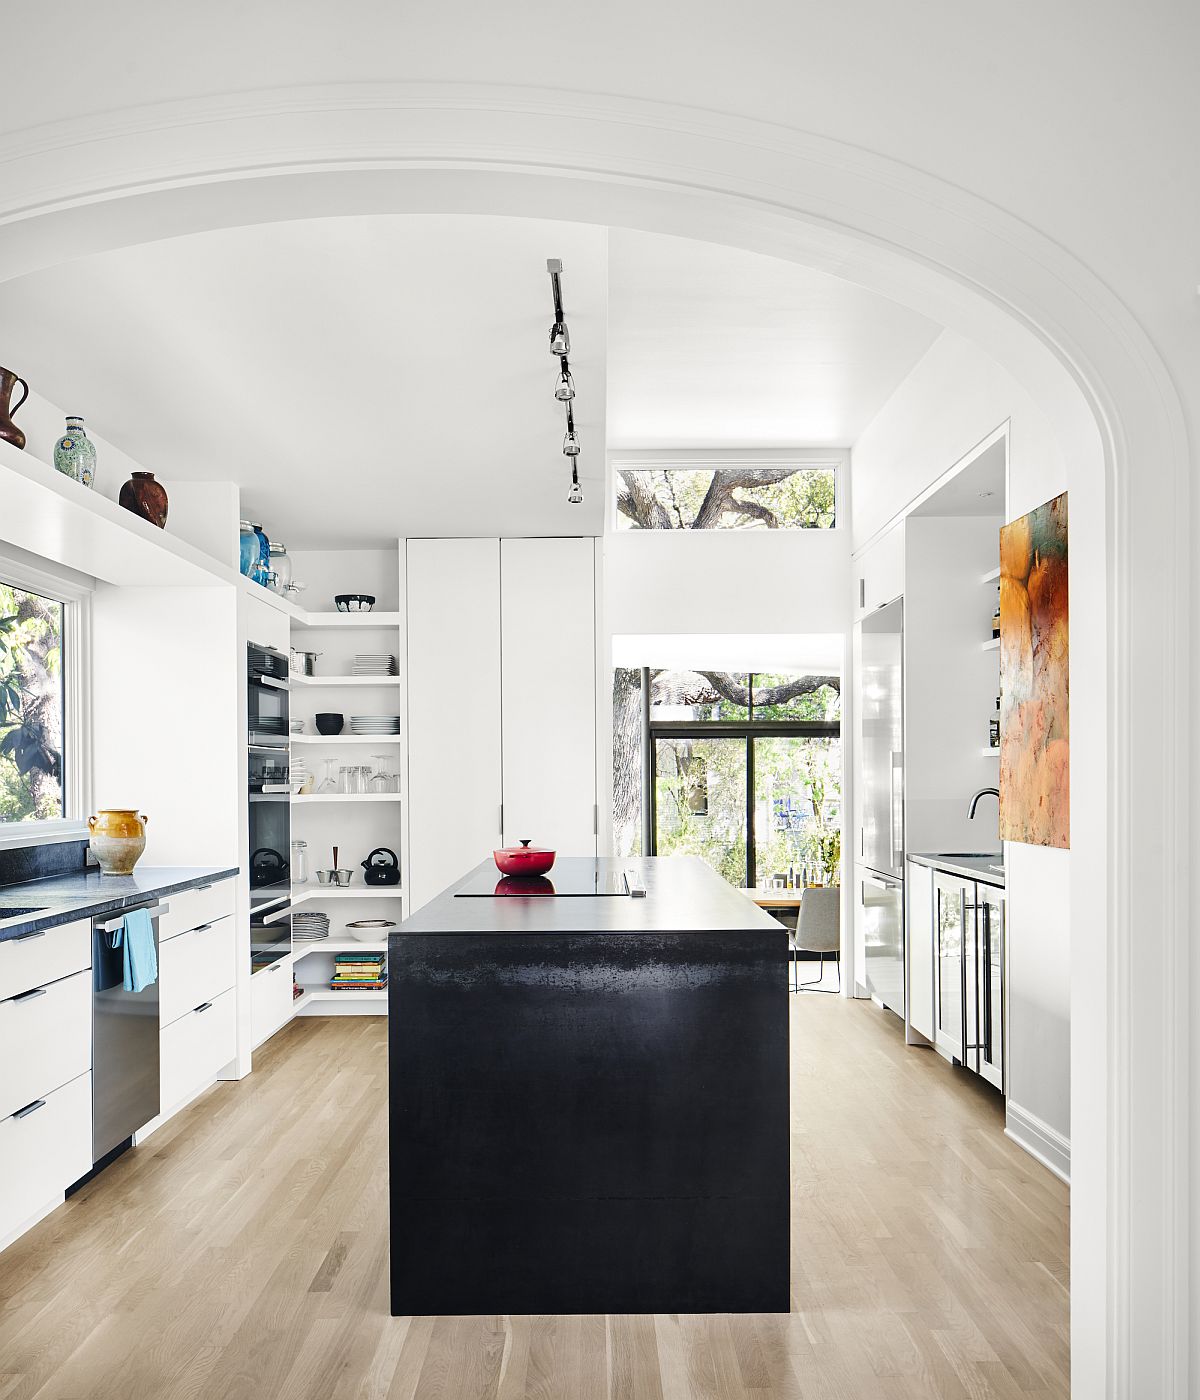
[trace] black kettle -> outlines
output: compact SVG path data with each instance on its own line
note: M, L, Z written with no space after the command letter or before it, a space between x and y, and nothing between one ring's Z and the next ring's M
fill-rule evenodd
M288 868L287 862L281 853L271 848L260 848L252 853L250 864L250 885L256 888L277 883L282 880Z
M398 858L394 851L381 847L373 850L361 864L364 870L364 884L374 886L394 886L400 883L401 875Z

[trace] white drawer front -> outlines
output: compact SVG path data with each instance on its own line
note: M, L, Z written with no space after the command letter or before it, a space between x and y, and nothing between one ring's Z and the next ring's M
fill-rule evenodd
M85 919L51 928L28 936L0 941L0 999L5 999L27 990L70 975L91 966L91 922Z
M186 931L235 913L235 883L232 879L165 896L163 901L170 907L159 923L160 944Z
M216 997L202 1010L192 1010L162 1029L160 1044L160 1099L164 1112L177 1107L214 1079L221 1069L236 1056L236 995L232 989Z
M160 978L160 1025L167 1026L205 1001L211 1001L235 984L235 920L227 915L210 924L185 932L160 945L159 954Z
M290 955L253 974L251 978L251 996L252 1042L255 1047L271 1036L292 1016L292 960Z
M87 970L0 1002L0 1063L4 1068L0 1078L0 1118L55 1090L91 1069L91 973Z
M18 1118L10 1115L0 1120L0 1239L12 1233L92 1167L92 1106L90 1073L86 1073L44 1097L42 1104Z

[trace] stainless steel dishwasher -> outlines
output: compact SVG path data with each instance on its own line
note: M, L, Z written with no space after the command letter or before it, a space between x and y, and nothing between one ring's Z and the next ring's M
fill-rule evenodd
M146 908L152 920L156 959L159 952L159 919L170 907L164 903L134 906L120 915L92 920L93 1007L93 1162L99 1164L160 1112L159 1012L160 992L158 979L136 994L124 989L124 952L121 932L125 916L136 908Z

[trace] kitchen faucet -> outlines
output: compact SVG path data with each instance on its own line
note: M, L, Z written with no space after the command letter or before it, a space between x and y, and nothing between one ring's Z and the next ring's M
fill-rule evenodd
M974 819L976 815L976 811L979 800L986 795L994 795L999 799L1000 795L999 790L994 787L984 787L975 792L970 800L968 815L969 819Z

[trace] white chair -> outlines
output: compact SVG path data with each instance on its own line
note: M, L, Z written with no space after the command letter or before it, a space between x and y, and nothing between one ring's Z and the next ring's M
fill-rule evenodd
M793 956L791 962L794 969L792 991L808 990L836 994L841 991L840 964L840 923L841 889L836 887L806 888L803 893L797 927L789 939ZM820 958L820 976L806 983L799 980L798 960L794 955L801 952L818 953ZM819 985L824 975L824 959L827 954L833 954L837 971L837 989L826 989Z

